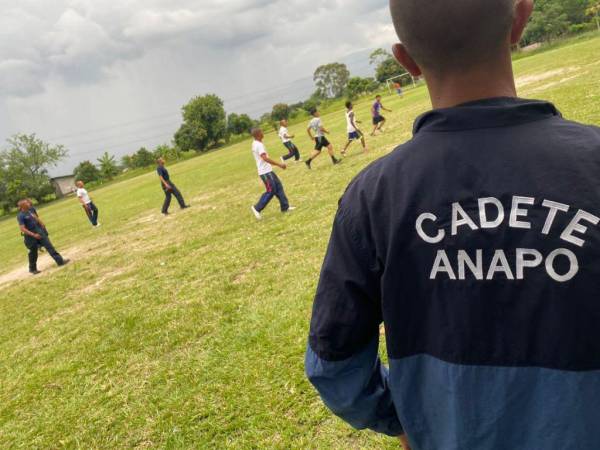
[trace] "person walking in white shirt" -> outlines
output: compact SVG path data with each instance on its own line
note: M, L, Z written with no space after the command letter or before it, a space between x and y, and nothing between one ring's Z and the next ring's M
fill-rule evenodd
M367 153L368 151L364 135L358 127L359 121L356 120L352 102L348 101L346 104L347 111L346 112L347 129L348 135L348 141L345 146L341 153L344 157L348 149L352 142L360 139L364 152Z
M263 131L259 128L254 128L251 133L254 139L252 146L252 152L257 165L258 173L266 188L266 192L261 197L258 203L250 208L258 220L262 219L261 213L275 196L279 199L282 213L286 213L295 209L294 207L290 206L282 184L278 177L273 171L273 166L277 166L284 170L287 168L286 164L277 162L270 158L262 141L264 137Z
M100 225L98 221L99 212L98 209L91 199L86 189L83 181L80 180L76 182L77 189L76 194L85 211L87 216L93 227L99 227Z
M289 134L288 128L288 120L284 119L280 121L279 136L283 144L288 151L287 155L281 157L281 161L284 163L288 160L294 158L295 162L300 162L301 160L299 149L297 147L292 141L295 136Z

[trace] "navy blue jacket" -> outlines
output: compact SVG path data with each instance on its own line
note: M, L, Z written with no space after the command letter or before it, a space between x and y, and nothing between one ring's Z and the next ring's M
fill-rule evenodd
M415 450L557 449L600 450L600 129L565 121L553 105L545 102L503 98L486 100L428 113L416 120L413 139L366 169L352 182L340 203L315 299L305 371L328 407L353 426L396 436L405 431ZM380 326L384 322L389 370L383 366L378 355Z

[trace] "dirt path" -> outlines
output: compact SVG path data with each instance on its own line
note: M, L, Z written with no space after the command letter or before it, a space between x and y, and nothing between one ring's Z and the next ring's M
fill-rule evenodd
M25 251L23 255L23 262L21 266L7 273L0 275L0 290L10 284L19 281L35 277L28 272L27 252ZM44 253L39 255L38 264L38 268L42 273L35 276L36 279L45 277L59 269L54 261L47 253ZM77 258L84 253L85 250L78 247L74 247L60 254L67 259L73 259Z

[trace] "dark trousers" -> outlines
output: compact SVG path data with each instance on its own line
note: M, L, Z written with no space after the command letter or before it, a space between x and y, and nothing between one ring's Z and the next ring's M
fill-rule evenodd
M288 151L288 155L283 156L283 159L287 161L288 160L294 157L297 162L300 158L300 153L298 149L295 144L294 145L291 141L284 144L284 145Z
M171 187L171 190L167 190L163 184L163 190L165 194L165 200L162 209L163 214L167 213L170 206L172 196L174 195L178 202L180 207L183 208L186 206L182 195L175 185L173 183L169 183Z
M99 213L98 209L93 202L89 202L91 203L87 204L87 209L85 206L84 208L88 217L88 218L93 226L97 226Z
M289 209L289 203L284 191L282 183L274 172L271 172L260 176L266 188L266 192L261 197L259 201L255 206L255 209L259 212L265 209L273 197L277 197L280 203L282 213L285 212Z
M64 264L63 258L56 250L53 246L48 237L42 230L36 232L42 236L41 240L37 240L32 237L28 236L25 237L25 244L29 251L29 271L32 272L37 271L38 250L41 247L45 248L48 253L55 261L59 266Z

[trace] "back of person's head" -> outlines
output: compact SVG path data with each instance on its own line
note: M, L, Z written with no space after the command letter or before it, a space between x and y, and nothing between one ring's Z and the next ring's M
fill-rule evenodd
M310 110L310 115L314 117L317 115L318 111L316 108L314 108Z
M499 53L509 49L511 41L511 33L515 11L515 5L522 0L430 0L424 5L422 0L390 0L391 10L395 28L402 43L412 58L421 68L436 72L442 72L467 70L498 57Z
M164 164L164 162L165 162L163 158L161 157L162 158L158 158L156 161L157 164L160 165Z
M352 106L352 102L348 101L347 101L345 105L347 109L351 109L353 105Z
M17 205L20 211L25 211L30 208L30 204L28 199L23 199L19 201L18 201Z
M260 139L262 136L262 129L259 127L255 127L251 129L251 135L256 139Z

